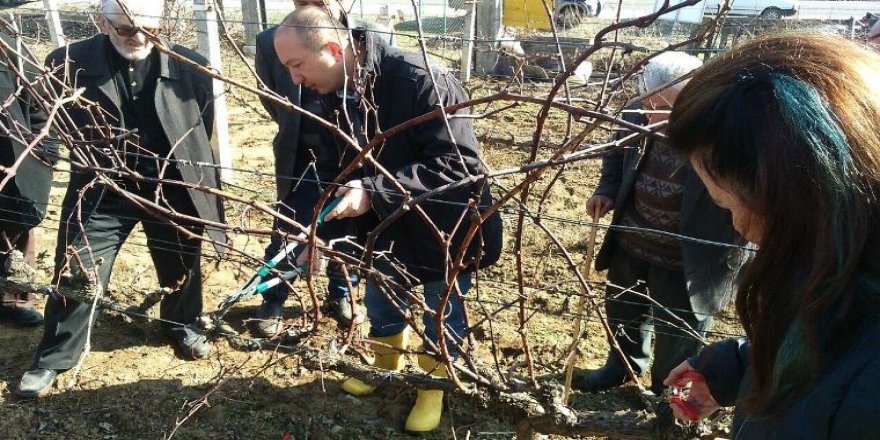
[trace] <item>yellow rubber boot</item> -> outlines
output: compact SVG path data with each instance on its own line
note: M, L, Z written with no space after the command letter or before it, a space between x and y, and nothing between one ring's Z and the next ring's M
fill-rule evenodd
M426 432L434 430L439 426L441 418L443 406L443 398L444 392L441 390L427 390L417 389L417 396L415 404L410 412L406 422L405 429L410 432ZM419 355L418 359L420 367L434 377L447 377L447 372L445 367L436 361L433 357L425 355Z
M409 332L405 330L402 333L384 337L372 337L369 339L385 345L373 345L373 349L375 356L372 366L389 370L398 371L404 370L405 362L405 356L401 353L408 348L409 336ZM376 387L368 384L356 378L349 378L342 385L342 389L348 393L357 396L362 396L370 394L374 392Z

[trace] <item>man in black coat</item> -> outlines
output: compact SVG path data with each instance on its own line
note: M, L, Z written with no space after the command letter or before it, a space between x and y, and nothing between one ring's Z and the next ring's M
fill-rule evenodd
M713 316L726 305L735 289L734 277L742 263L743 251L728 246L700 243L673 237L663 232L733 245L738 242L738 236L732 226L730 214L715 204L685 158L678 157L663 142L651 138L638 145L627 145L603 158L599 185L587 203L587 214L597 219L613 209L612 225L597 255L595 266L597 270L608 270L606 293L606 314L625 359L637 375L647 372L653 354L651 390L658 394L663 390L662 382L670 370L699 350L701 344L692 334L704 335L711 328ZM652 59L644 69L641 86L643 93L658 90L701 65L700 59L680 52L667 52ZM626 109L624 120L638 124L657 124L666 119L677 94L685 83L681 82L651 95ZM629 379L624 361L612 346L604 367L587 373L573 384L577 388L590 393L621 385ZM661 233L616 230L614 226L654 230ZM656 306L644 296L649 296L663 307ZM689 325L691 332L680 329Z
M278 208L285 216L301 224L308 224L312 221L314 207L327 183L333 181L340 165L320 147L328 135L313 119L301 117L301 113L288 111L270 100L261 98L261 103L280 129L273 140ZM312 113L319 116L325 113L318 93L293 82L287 68L280 62L273 43L274 33L279 27L275 26L257 34L255 68L260 81L270 90ZM350 303L349 286L357 286L358 279L355 273L349 272L347 280L341 266L332 263L327 266L328 285L327 312L345 326L362 319L362 313ZM257 328L265 337L279 332L283 304L289 294L287 286L282 284L271 289L263 294L263 302L257 313ZM390 34L372 24L360 22L346 15L337 0L295 0L295 7L313 6L326 8L327 12L353 29L369 29L377 32L377 37L390 42ZM352 222L343 219L320 226L318 236L324 240L338 239L354 232ZM274 237L266 250L266 260L274 257L286 244L278 237ZM275 227L283 231L297 233L293 228L283 222L276 222ZM336 249L350 253L355 251L343 241Z
M497 212L480 225L475 236L464 246L466 235L481 209L493 203L486 180L477 177L486 173L470 119L436 117L392 134L388 130L427 113L468 100L462 88L451 74L435 65L427 65L421 54L398 51L377 40L373 32L350 31L319 8L299 8L276 29L274 43L281 62L288 68L294 82L318 91L335 125L361 148L378 135L388 136L355 172L336 178L344 183L335 193L343 199L326 217L328 222L343 218L354 219L359 229L369 235L359 242L373 249L365 263L375 269L367 278L365 299L376 356L373 366L393 370L403 369L404 360L401 351L407 349L407 324L404 315L414 287L423 286L426 310L422 317L427 339L418 363L430 374L445 377L446 369L435 359L443 343L452 357L466 336L463 297L471 286L473 270L493 264L501 254L502 224ZM416 432L431 431L439 425L442 408L442 390L418 390L417 400L407 420L405 429ZM322 144L329 154L336 155L342 171L350 164L358 149L334 135L334 145ZM344 391L357 395L370 394L375 388L352 377L343 384ZM406 205L411 197L429 196L415 207ZM432 310L443 314L442 331Z
M34 229L45 217L52 177L53 154L45 149L51 144L44 141L28 152L27 147L35 134L40 133L46 122L46 115L26 87L22 87L22 75L29 79L34 71L34 63L26 55L26 50L16 40L0 34L4 62L0 62L0 100L6 102L13 98L14 103L5 108L0 118L0 124L12 135L0 137L0 165L9 168L20 162L15 170L15 176L0 189L0 276L20 281L32 281L35 274L36 240ZM0 307L0 319L21 326L34 326L43 323L43 316L33 308L34 294L3 291ZM8 65L5 60L16 60L16 65ZM4 172L0 172L0 181L8 175Z
M56 70L66 84L83 90L82 98L99 106L84 105L82 100L66 108L72 119L70 126L62 127L73 139L71 180L63 203L55 263L57 282L107 286L115 257L134 227L141 222L161 287L169 289L159 306L163 329L186 359L204 358L211 350L204 336L193 324L202 311L202 288L200 267L201 237L206 228L219 253L226 238L221 229L203 226L197 219L217 225L224 221L221 199L194 186L219 189L219 175L210 140L213 129L212 81L189 64L162 52L123 13L116 0L104 0L97 21L103 33L52 52L45 63ZM23 375L18 391L22 396L37 397L49 390L57 373L74 367L82 356L93 314L90 304L52 298L47 302L45 328L32 369ZM162 2L125 2L139 26L154 35L159 35ZM208 61L189 49L164 42L175 54L204 66ZM95 171L94 167L126 170L118 174ZM162 215L162 209L172 211L184 217ZM185 182L191 186L163 183L158 180ZM90 167L83 166L84 157L93 162Z

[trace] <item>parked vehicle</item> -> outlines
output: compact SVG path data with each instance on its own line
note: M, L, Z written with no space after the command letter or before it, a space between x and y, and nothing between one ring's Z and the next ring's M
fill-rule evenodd
M558 27L568 28L574 27L580 24L584 18L598 16L602 8L601 0L554 0L554 19ZM542 0L518 0L525 1L524 5L529 10L541 15L546 16ZM463 9L467 4L465 0L447 0L448 7L455 9Z
M0 6L16 6L21 5L27 3L31 3L39 0L0 0Z
M600 0L555 0L554 17L558 26L565 28L575 27L581 23L585 17L596 17L601 13L602 4Z
M730 9L728 13L731 16L757 16L766 20L776 20L797 14L799 6L797 0L731 0ZM704 10L706 15L714 15L719 11L723 0L705 0L705 8Z

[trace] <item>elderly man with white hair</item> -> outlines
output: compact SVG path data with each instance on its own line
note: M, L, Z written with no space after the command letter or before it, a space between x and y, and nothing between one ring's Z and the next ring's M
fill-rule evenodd
M124 171L112 177L112 185L96 181L96 170L73 165L70 182L63 203L55 260L56 282L107 286L117 253L138 222L142 225L161 288L168 288L160 307L163 330L186 359L204 358L211 350L206 340L194 324L202 309L202 287L200 267L201 237L206 229L219 253L226 238L221 230L206 228L197 222L186 222L160 213L166 209L183 215L178 218L198 218L212 222L224 222L222 204L218 197L195 187L219 188L218 168L190 165L216 163L210 143L213 126L211 79L189 64L156 48L157 40L177 55L204 66L208 61L189 49L160 40L163 1L103 0L97 19L101 34L56 50L45 61L68 86L83 90L84 101L65 107L73 122L66 130L76 141L70 156L95 157L102 166ZM83 354L89 332L91 304L65 299L50 298L45 309L45 328L32 368L24 374L16 391L24 397L38 397L49 391L57 374L75 366ZM147 211L138 199L159 205ZM192 185L164 183L178 180Z
M599 185L586 204L587 214L597 220L613 209L612 227L607 234L596 259L596 270L608 270L606 292L606 314L623 356L612 346L604 366L588 372L575 382L575 387L586 392L602 391L624 384L629 380L627 362L637 376L646 373L652 357L652 333L654 341L651 390L657 394L663 391L662 381L670 370L698 351L700 344L692 333L703 335L710 329L713 317L731 298L735 273L741 264L742 253L726 247L699 243L677 238L672 234L725 243L734 243L738 240L729 213L715 205L687 159L677 155L659 139L651 137L629 144L603 158ZM701 60L686 53L666 52L651 59L638 79L642 98L626 108L623 120L644 125L661 127L685 81L680 79L701 66ZM631 133L622 132L618 140ZM681 327L689 327L694 331L684 331Z

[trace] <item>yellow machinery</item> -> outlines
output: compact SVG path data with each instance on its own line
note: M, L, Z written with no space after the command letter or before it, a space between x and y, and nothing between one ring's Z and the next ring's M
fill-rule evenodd
M502 20L504 26L533 29L538 29L547 30L551 29L551 23L547 12L547 8L554 14L554 4L553 0L546 0L546 9L544 0L504 0Z

